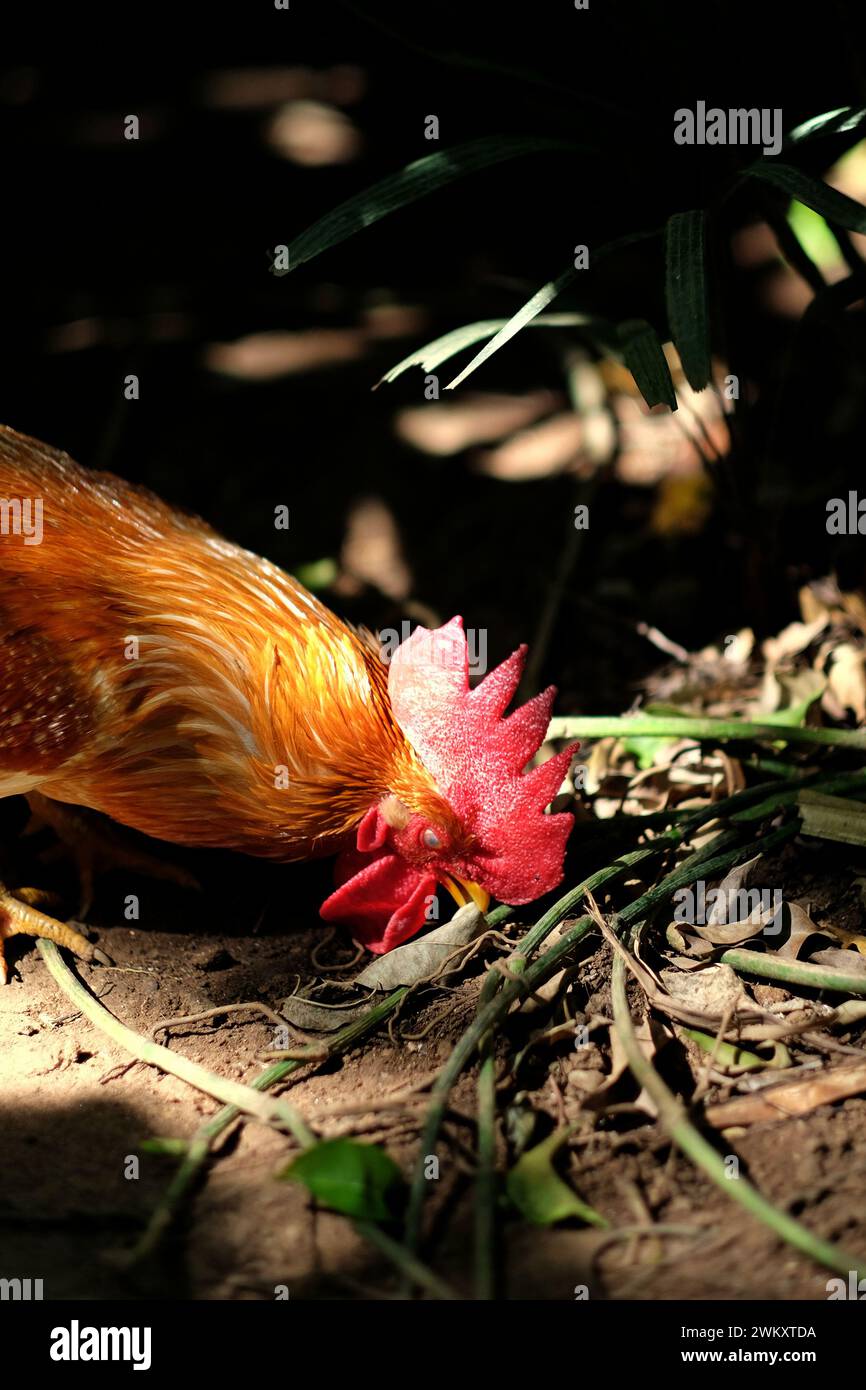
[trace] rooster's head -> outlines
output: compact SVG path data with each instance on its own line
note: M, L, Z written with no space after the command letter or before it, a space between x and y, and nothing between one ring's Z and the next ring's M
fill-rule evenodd
M526 654L523 646L470 690L467 642L459 616L437 630L418 627L393 655L387 676L391 713L411 750L414 768L396 769L393 787L369 809L358 826L354 847L339 855L336 871L337 889L320 908L323 919L346 924L371 952L381 954L400 944L433 919L437 885L443 885L459 903L473 901L484 911L491 897L514 906L530 902L554 888L561 880L565 847L573 822L572 815L544 813L563 781L576 745L527 771L527 766L544 740L556 691L552 687L504 717L520 680Z

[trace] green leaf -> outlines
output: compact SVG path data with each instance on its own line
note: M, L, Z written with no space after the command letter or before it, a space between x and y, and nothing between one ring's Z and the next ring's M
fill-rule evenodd
M302 1152L278 1176L283 1180L299 1182L324 1206L350 1216L373 1222L393 1220L395 1201L404 1187L400 1169L381 1148L347 1139L336 1139L318 1143Z
M763 1070L770 1068L784 1068L791 1065L790 1055L784 1045L779 1043L771 1044L773 1053L771 1059L763 1058L753 1052L720 1040L715 1036L702 1031L681 1026L679 1031L693 1041L704 1051L713 1055L715 1063L727 1069L745 1072Z
M418 159L338 206L293 240L288 248L289 270L292 270L398 209L406 206L471 173L523 155L556 151L574 151L583 148L573 142L541 137L499 135L472 140ZM274 270L275 275L287 274L288 270Z
M504 322L496 336L481 352L477 354L462 372L447 385L446 389L453 389L463 382L473 371L524 327L543 321L549 323L555 318L566 318L567 316L544 316L543 320L536 316L576 278L577 272L573 267L569 267L553 281L546 284L508 320ZM643 231L625 235L601 246L592 252L592 265L596 265L603 259L624 247L656 236L655 231ZM597 324L603 328L608 327L603 321L587 316L573 316L576 323L581 326Z
M669 325L674 343L677 348L685 375L692 388L699 392L709 384L711 369L705 255L705 215L702 209L674 214L668 221L665 231L666 297Z
M293 567L293 574L300 582L313 591L326 588L334 583L339 573L339 565L333 557L323 557L321 559Z
M675 737L654 737L644 738L627 736L619 741L623 749L635 759L640 770L646 770L654 765L657 755L664 747L673 745L679 740ZM687 717L687 711L670 701L648 701L641 711L644 715L671 716L678 718Z
M792 200L787 213L787 221L792 231L803 249L811 260L825 273L844 263L838 243L823 217L796 200Z
M849 230L866 233L866 207L818 179L804 173L792 166L768 160L758 162L744 171L744 176L758 178L779 188L789 196L811 208L829 221Z
M760 718L763 723L784 728L796 728L804 726L808 711L821 694L824 686L822 686L792 706L770 713L761 713Z
M445 389L454 389L478 366L524 327L541 326L597 326L600 337L609 331L610 325L604 320L578 314L542 315L540 311L558 295L574 279L577 272L570 266L555 280L546 284L509 319L482 321L453 331L407 357L380 380L391 382L410 366L421 365L429 372L458 352L496 334L494 338ZM592 266L623 248L656 237L656 229L627 234L602 245L592 253Z
M866 807L857 804L846 798L825 795L806 788L797 795L797 805L802 818L802 831L804 835L840 843L866 846Z
M796 144L820 135L847 133L858 130L866 125L866 109L847 106L833 110L807 120L790 132L785 139L785 144Z
M676 741L668 738L626 738L620 741L624 751L633 757L642 772L654 766L656 757L662 748Z
M445 388L449 390L455 389L479 366L508 341L523 327L531 322L575 277L577 272L570 267L555 280L547 283L513 315L495 336Z
M569 1186L559 1177L552 1165L553 1157L572 1131L567 1127L556 1132L538 1145L524 1153L506 1177L506 1191L511 1201L526 1218L537 1225L550 1225L574 1216L590 1225L605 1227L609 1224L604 1217L579 1199Z
M658 404L667 404L674 412L678 407L671 374L658 335L646 320L628 320L618 326L617 334L619 349L647 405L651 408Z
M451 331L414 351L389 370L376 385L391 383L412 367L419 366L426 372L434 371L444 362L478 342L491 337L512 320L500 318L467 324ZM591 321L587 316L575 313L538 315L527 327L559 327L582 326Z

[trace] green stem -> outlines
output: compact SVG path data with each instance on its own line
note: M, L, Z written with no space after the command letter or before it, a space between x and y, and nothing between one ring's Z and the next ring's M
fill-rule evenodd
M94 1025L141 1061L170 1073L213 1098L223 1101L269 1125L287 1129L302 1146L315 1142L315 1136L295 1109L285 1100L268 1100L252 1087L219 1076L163 1046L147 1040L114 1017L73 974L62 958L56 945L51 941L39 939L38 947L54 979L70 1000Z
M813 784L816 790L854 794L866 788L866 772L856 771L814 781L819 774L810 774L792 779L781 788L775 783L759 784L692 812L682 824L660 834L648 846L628 853L584 880L558 900L520 940L505 963L511 973L520 974L530 957L551 932L585 896L651 855L686 842L707 822L728 819L736 826L762 820L795 803L800 789L805 784ZM501 987L503 975L494 968L484 980L479 1003L486 1004ZM732 838L729 832L726 837L718 836L711 842L716 852ZM621 819L634 821L641 825L658 818L654 815ZM663 813L659 816L669 820L672 813Z
M475 1190L475 1294L477 1299L490 1300L495 1297L495 1261L494 1257L496 1177L495 1170L496 1150L495 1135L496 1103L495 1080L495 1059L487 1046L478 1077L478 1162Z
M595 925L594 919L587 914L576 922L536 961L503 983L499 993L480 1007L472 1022L457 1043L433 1086L410 1190L406 1224L406 1245L416 1250L420 1241L424 1201L427 1187L426 1167L428 1158L434 1155L451 1089L485 1035L504 1019L517 998L532 992L555 972L563 960ZM703 876L724 871L751 849L752 845L741 844L725 853L705 858L707 846L620 912L620 921L629 922L645 916L671 893ZM798 823L794 821L764 837L758 842L763 850L773 848L796 833Z
M139 1240L126 1257L124 1263L132 1264L152 1253L169 1227L181 1202L186 1198L202 1169L216 1140L242 1113L236 1105L229 1104L201 1125L189 1142L186 1153ZM374 1006L360 1019L353 1021L334 1035L327 1044L329 1058L344 1052L392 1013L407 993L407 989L402 987ZM301 1057L271 1064L249 1084L252 1089L264 1092L307 1063ZM318 1060L321 1054L313 1047L311 1051Z
M614 962L612 977L612 999L615 1025L626 1054L629 1066L637 1082L651 1097L658 1108L660 1122L677 1146L722 1190L789 1244L826 1267L846 1276L854 1268L859 1279L866 1275L866 1265L858 1267L856 1260L813 1234L786 1213L778 1209L743 1177L730 1178L724 1159L691 1123L679 1101L666 1085L650 1061L644 1056L637 1039L627 1001L625 961L618 953Z
M546 737L552 739L622 737L683 737L706 741L722 739L764 740L837 746L866 752L866 729L844 730L813 727L787 726L765 723L702 717L637 715L616 717L568 717L552 719Z
M796 804L802 785L792 781L756 805L745 806L731 814L730 820L737 825L759 819ZM810 790L824 794L838 793L852 800L858 799L866 790L866 771L858 771L838 774L832 777L824 777L810 783Z
M583 880L555 903L519 941L504 963L510 974L521 974L535 950L558 924L591 892L621 876L627 869L679 842L681 837L679 831L674 830L661 835L649 846L627 853ZM505 977L500 970L492 969L485 978L479 999L479 1007L484 1006L499 990Z
M686 842L708 822L728 819L737 826L743 823L762 820L795 803L800 788L811 784L815 790L853 794L866 787L866 771L855 771L822 778L816 772L792 778L780 788L778 782L758 784L694 811L678 814L687 816L681 823L660 834L647 846L625 854L587 878L560 898L517 943L506 964L511 973L520 973L531 955L556 926L582 901L588 891L594 891L652 855ZM629 822L640 832L645 826L669 823L678 813L674 811L635 817L621 817L622 829ZM481 991L480 1004L486 1004L501 987L503 975L494 969L489 972ZM720 848L719 837L712 843ZM493 914L489 914L488 923L492 925Z
M814 770L807 773L789 773L780 787L779 779L758 784L707 805L697 812L692 809L675 809L635 815L619 814L595 824L594 835L629 831L639 834L646 828L681 824L681 838L687 840L697 827L709 820L730 818L735 821L763 816L767 807L776 808L795 803L798 791L804 788L854 797L861 791L866 792L866 772L861 770L834 774ZM760 805L753 810L748 810L750 803L760 801Z
M737 971L797 985L855 995L866 996L866 974L847 973L815 964L786 959L742 948L733 948L725 951L719 958L722 963L727 964Z
M702 826L711 821L729 819L735 824L764 819L795 802L801 784L813 783L817 774L809 774L779 787L777 783L759 784L692 812L684 822L660 834L647 846L625 854L585 879L556 902L520 940L505 964L512 973L521 973L531 955L550 933L583 899L588 891L594 891L652 855L687 842ZM866 787L866 772L840 774L814 784L822 790L850 791ZM501 986L503 975L495 969L490 971L482 986L480 1005L487 1003ZM658 824L657 816L622 817L642 826L651 819ZM720 836L713 841L717 850L723 844ZM658 813L667 821L676 813Z

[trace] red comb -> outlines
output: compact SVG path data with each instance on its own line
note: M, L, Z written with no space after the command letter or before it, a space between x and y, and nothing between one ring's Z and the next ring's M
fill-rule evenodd
M516 904L529 902L560 882L565 846L574 819L569 815L544 815L566 774L577 744L530 771L523 771L544 740L556 691L551 687L506 717L502 717L520 682L527 650L523 646L470 690L468 648L461 618L457 617L437 630L417 628L392 656L389 674L389 694L395 719L443 793L476 842L465 869L501 901Z

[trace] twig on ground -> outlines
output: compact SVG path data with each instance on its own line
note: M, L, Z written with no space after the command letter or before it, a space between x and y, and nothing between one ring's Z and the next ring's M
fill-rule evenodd
M289 1029L299 1037L306 1048L305 1057L309 1057L311 1050L316 1050L316 1040L303 1033L274 1010L267 1005L258 1001L250 1001L221 1005L194 1014L161 1020L152 1026L151 1033L154 1038L160 1032L166 1032L174 1028L205 1021L229 1014L242 1011L255 1011L267 1018L279 1029Z

